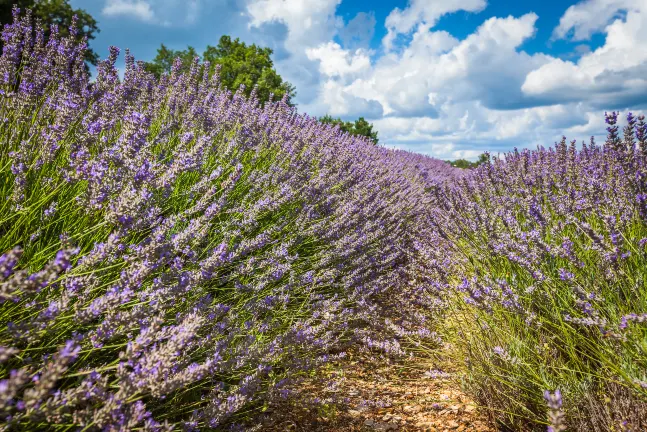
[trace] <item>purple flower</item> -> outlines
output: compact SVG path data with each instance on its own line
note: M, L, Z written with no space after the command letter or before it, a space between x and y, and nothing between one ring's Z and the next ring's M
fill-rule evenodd
M560 268L559 271L559 276L561 280L565 281L569 281L573 279L574 279L574 274L570 272L563 268Z

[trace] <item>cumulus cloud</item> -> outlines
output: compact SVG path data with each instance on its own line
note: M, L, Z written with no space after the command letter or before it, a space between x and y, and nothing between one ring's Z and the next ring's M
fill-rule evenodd
M396 8L386 17L385 26L388 31L382 42L387 51L393 47L393 43L396 37L401 34L406 34L414 30L417 26L421 24L427 28L433 27L441 16L453 12L461 10L472 12L478 12L482 10L486 7L486 0L447 0L435 2L430 2L426 0L410 0L407 7L403 10Z
M128 17L149 23L168 26L193 24L196 20L200 10L200 0L106 0L102 10L102 14L109 17ZM178 17L183 17L179 21Z
M573 51L566 53L563 54L559 57L567 59L574 58L578 58L591 52L591 48L589 45L585 44L579 44L574 47Z
M339 30L338 35L344 47L349 49L360 48L367 48L374 35L376 22L375 16L373 12L359 12L356 16L347 23Z
M339 44L331 41L314 48L310 48L306 49L306 54L309 60L318 60L320 63L320 72L330 77L355 75L370 68L370 61L369 52L362 49L358 49L353 52L348 50L344 50Z
M439 116L445 104L478 100L486 107L503 109L537 105L537 101L519 91L527 73L550 60L542 54L531 56L516 50L520 45L534 34L537 15L530 13L518 18L492 18L484 22L474 33L461 42L445 31L431 31L425 26L419 27L413 35L411 42L401 53L390 53L380 58L370 72L348 83L346 90L355 96L374 100L383 104L385 115L402 116ZM334 56L326 56L321 63L335 64Z
M354 96L348 92L335 81L329 80L322 85L320 96L320 101L327 106L326 113L335 116L346 118L356 118L360 116L371 118L380 118L383 114L382 106L377 102Z
M143 0L107 0L103 9L102 13L107 16L123 16L130 17L144 21L149 22L154 20L155 16L150 4Z
M599 142L603 137L597 134L604 130L604 118L598 113L592 113L582 104L576 104L551 107L534 107L511 111L491 110L483 107L477 102L464 102L449 106L443 116L435 119L427 117L406 118L398 117L386 117L375 121L376 129L380 132L381 141L398 148L403 148L445 159L474 158L486 150L495 154L508 151L514 147L523 148L535 148L539 146L549 146L560 140L563 133L569 138L587 138L594 134Z
M567 10L561 18L559 25L553 30L553 39L560 39L570 36L574 40L586 40L590 38L593 33L600 32L612 21L619 17L621 17L628 11L633 11L644 10L646 5L644 0L586 0L571 6Z
M577 62L554 59L529 73L521 88L524 94L549 98L555 103L563 103L573 101L587 101L591 106L610 109L636 105L644 106L647 101L647 52L644 47L647 42L647 4L643 3L643 10L634 9L628 10L624 19L618 18L603 28L606 38L605 44L594 51L583 54ZM597 28L579 23L574 17L588 16L596 11L600 14L613 15L614 10L608 5L613 4L615 8L619 7L619 2L603 1L591 1L570 7L561 21L558 34L564 33L561 27L568 28L575 26L577 35L579 31L587 36ZM567 21L564 17L570 17Z
M293 46L300 43L304 49L331 40L335 33L336 25L340 24L341 18L335 16L335 10L342 0L321 0L316 2L305 0L251 0L247 5L247 12L250 18L249 27L258 27L265 23L276 21L284 23L288 29L288 34L285 44ZM294 52L299 51L294 48Z

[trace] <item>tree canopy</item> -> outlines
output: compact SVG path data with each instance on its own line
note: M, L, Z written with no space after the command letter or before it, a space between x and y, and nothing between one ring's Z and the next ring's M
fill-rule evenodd
M259 100L263 103L268 101L270 94L274 94L274 100L281 99L287 92L289 104L296 94L294 86L284 80L276 71L271 57L273 50L266 47L260 47L254 44L248 45L238 39L233 39L229 36L223 35L215 47L208 45L201 57L194 47L190 46L182 50L173 50L161 43L156 56L152 61L145 64L147 70L159 77L164 73L170 73L176 58L181 59L181 70L187 71L196 57L209 62L212 74L215 70L216 65L220 65L220 80L225 87L232 91L237 91L241 84L245 84L245 94L249 95L256 84ZM339 125L342 130L353 135L365 136L376 144L378 143L377 132L373 130L373 125L361 117L353 122L346 121L326 115L318 120L324 123Z
M95 38L95 33L99 32L97 22L88 12L83 9L75 9L69 4L69 0L0 0L0 25L11 24L13 21L12 9L14 4L18 6L22 12L28 9L32 9L32 16L34 20L40 20L45 29L45 36L49 37L51 25L58 25L60 36L68 36L73 17L76 15L78 20L77 23L80 38L86 37L89 41ZM88 48L85 55L86 62L95 65L98 63L99 57L92 49Z
M452 161L447 161L451 166L464 169L475 168L483 163L487 162L488 158L487 154L482 153L477 160L478 161L472 162L465 159L459 159Z
M325 115L319 119L320 122L339 126L341 130L352 135L368 137L375 144L377 144L379 140L377 136L378 132L373 130L373 125L361 117L353 122L349 121L344 121L339 118L336 119L329 115Z
M274 100L278 100L287 94L289 103L296 94L294 86L284 80L275 70L271 56L273 49L260 47L254 44L248 45L237 38L233 40L227 35L221 37L216 47L208 45L201 57L201 61L209 61L212 74L215 70L216 65L220 65L220 78L223 85L232 91L237 91L241 84L245 84L245 94L249 95L256 84L259 101L264 102L269 100L270 94L274 94ZM162 44L158 50L155 58L150 62L146 63L146 69L158 76L164 73L170 73L175 58L179 57L182 61L182 66L184 70L188 69L195 57L200 57L195 49L190 46L183 50L173 50Z

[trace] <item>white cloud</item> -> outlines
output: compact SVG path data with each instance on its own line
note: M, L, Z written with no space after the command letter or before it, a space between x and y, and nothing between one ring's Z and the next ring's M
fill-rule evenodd
M148 22L153 21L155 15L149 3L143 0L107 0L103 9L102 13L107 16L124 16L131 17Z
M329 108L324 111L332 116L353 117L357 117L361 116L369 118L380 118L383 114L383 110L381 105L377 102L354 96L333 80L327 80L322 86L318 101Z
M483 10L487 4L485 0L447 0L434 2L430 2L426 0L410 0L408 6L403 10L396 8L386 18L385 25L388 31L383 40L383 45L387 51L391 49L395 38L400 34L406 34L414 30L415 27L422 24L428 28L433 27L441 16L453 12L461 10L472 12L477 12Z
M293 44L301 43L304 49L331 40L335 32L335 26L340 24L340 18L335 17L335 10L342 0L320 0L316 1L302 0L250 0L247 5L247 12L250 17L249 27L259 27L264 24L276 21L281 22L288 27L288 36L285 44L294 48Z
M529 73L525 81L522 86L522 90L527 94L535 95L540 94L544 94L551 90L555 91L554 97L558 95L561 91L563 99L568 97L563 92L569 87L577 87L581 89L592 88L595 84L592 74L586 72L577 67L577 65L569 61L564 61L560 59L554 59L552 61Z
M103 15L111 17L130 17L142 21L170 27L177 25L185 25L194 23L198 17L200 12L201 0L106 0L102 12Z
M556 103L572 101L587 101L595 106L612 108L616 106L630 105L641 99L643 104L647 101L647 52L644 48L647 43L647 3L644 3L643 10L628 10L625 20L617 19L605 27L606 39L605 44L594 51L585 54L576 62L554 59L529 73L521 88L524 94L549 98ZM592 6L602 2L607 7L609 2L595 1L582 4L582 9L571 7L564 16L580 16L575 12L582 11L591 13ZM591 27L586 27L584 31L588 32Z
M353 52L344 49L338 44L332 41L313 48L309 48L305 50L308 59L313 60L318 60L320 63L320 72L330 77L354 75L371 67L369 53L362 49L358 49Z
M645 0L586 0L574 5L570 6L561 18L559 25L553 30L553 38L566 38L572 31L572 40L585 40L590 38L592 34L603 30L609 23L609 22L622 15L621 11L626 11L630 10L635 11L645 8Z
M441 114L444 105L461 101L482 100L489 106L498 104L497 98L507 98L508 103L520 101L523 97L514 85L520 86L528 72L548 60L543 56L531 56L515 51L518 46L534 34L534 24L537 18L536 14L527 14L519 18L492 18L483 23L474 34L460 42L445 31L430 31L424 26L420 26L413 36L411 43L399 54L391 53L380 58L369 75L349 83L346 88L352 95L378 101L384 106L385 114L399 116L437 116Z
M367 48L374 35L376 22L375 16L373 12L368 13L362 12L358 12L356 16L342 27L339 31L339 36L345 48Z

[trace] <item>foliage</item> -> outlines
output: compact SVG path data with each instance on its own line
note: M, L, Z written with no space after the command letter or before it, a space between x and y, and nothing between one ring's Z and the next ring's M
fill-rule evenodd
M444 282L441 298L445 305L445 336L455 349L455 361L465 364L464 386L503 425L514 430L539 430L546 425L547 410L552 430L645 430L647 426L647 327L647 247L647 129L643 119L629 115L623 138L617 135L617 113L608 115L609 136L605 145L583 144L582 151L564 138L555 148L507 153L504 159L487 162L476 169L456 188L435 189L438 205L432 217L439 237L446 239L441 249L435 240L428 245L430 279Z
M470 169L475 168L482 164L487 162L488 158L488 154L482 153L477 160L478 161L472 162L465 159L459 159L452 161L446 161L453 167L464 169Z
M374 146L297 112L282 101L260 106L257 95L231 94L196 63L186 73L176 69L157 80L127 53L123 81L114 65L120 51L112 46L109 58L98 64L96 81L89 88L82 47L53 33L48 43L30 39L32 29L24 19L3 30L7 46L0 60L0 252L0 418L11 430L211 430L249 423L270 401L287 396L300 377L329 360L342 357L350 343L377 353L401 355L400 341L427 337L418 311L426 308L413 276L418 266L409 254L416 225L424 220L425 187L449 179L455 171L439 160Z
M161 43L161 47L157 49L157 54L153 61L145 63L145 69L149 72L154 74L159 79L163 73L171 73L175 59L179 58L181 63L180 62L179 72L186 73L190 70L194 60L199 56L196 50L190 46L184 50L174 50L170 49Z
M296 95L295 88L281 77L275 70L271 56L274 51L269 48L262 48L255 45L247 45L237 38L232 40L230 36L222 36L216 47L207 46L202 56L202 60L209 63L209 72L211 76L219 66L219 81L228 89L235 92L241 85L245 85L244 94L248 96L256 85L256 94L261 103L267 102L270 98L270 94L274 94L274 101L287 96L288 104ZM182 72L188 71L198 55L194 48L190 46L184 50L172 50L162 44L152 62L146 63L146 69L154 74L159 78L162 73L171 73L174 59L179 58L181 62L179 66Z
M373 131L373 125L369 123L362 117L361 117L353 122L348 121L344 121L339 118L336 119L329 115L325 115L319 119L319 121L326 124L330 124L334 126L338 126L342 131L354 136L362 136L367 138L375 144L379 141L377 137L378 133L377 131Z
M49 38L49 30L52 25L58 26L59 35L65 37L69 35L69 28L72 26L78 30L78 36L89 41L95 38L95 33L99 32L96 20L84 9L75 9L69 4L69 0L0 0L0 25L11 24L13 21L12 7L16 4L21 11L30 10L34 19L41 21L45 29L45 37ZM88 47L85 52L85 61L93 65L97 64L99 58L97 53ZM76 24L73 26L73 19L76 15Z

